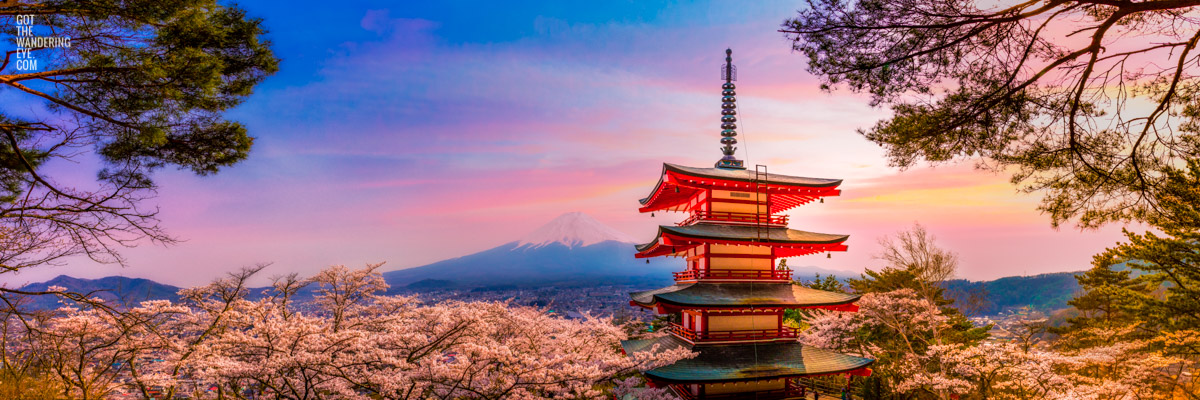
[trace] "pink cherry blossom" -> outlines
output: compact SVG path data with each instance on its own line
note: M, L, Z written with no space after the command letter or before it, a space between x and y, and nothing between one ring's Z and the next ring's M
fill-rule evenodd
M116 314L103 307L61 309L47 318L24 320L6 319L6 358L34 359L51 370L71 398L100 399L123 393L201 398L378 399L474 398L500 399L595 398L607 396L603 388L615 386L625 394L636 392L665 399L670 393L637 387L636 381L617 379L695 355L685 349L625 356L620 350L619 341L627 338L626 329L609 319L588 316L581 322L554 317L539 309L494 302L447 302L426 306L413 297L381 295L387 287L373 265L357 271L336 265L307 280L283 277L261 299L249 300L245 282L257 268L206 285L181 291L183 302L150 301ZM305 284L314 286L316 299L303 305L291 299Z

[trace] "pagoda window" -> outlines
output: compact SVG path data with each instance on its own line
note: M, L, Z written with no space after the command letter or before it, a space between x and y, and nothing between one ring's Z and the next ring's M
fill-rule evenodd
M724 190L713 190L713 199L729 199L748 200L752 200L756 198L753 192L732 191Z
M752 199L749 203L743 202L735 202L731 200L719 200L715 199L710 203L711 211L719 213L732 213L755 214L768 214L766 202L760 202L756 205Z
M714 255L719 254L732 254L755 255L772 255L772 248L768 246L750 246L738 245L716 244L711 244L709 248Z
M753 211L753 203L766 204L768 199L769 195L765 193L758 193L742 191L712 190L712 194L710 203L714 205L727 204L747 204L751 205L750 210ZM722 211L720 210L714 209L714 211Z
M768 257L761 258L727 257L720 257L715 255L710 257L711 269L718 270L770 270L772 267L772 260Z
M741 246L714 244L710 246L711 252L707 256L709 270L773 270L773 249L765 246Z
M710 327L706 330L712 332L721 331L742 331L765 330L773 330L778 329L778 316L771 314L769 315L714 315L709 317Z

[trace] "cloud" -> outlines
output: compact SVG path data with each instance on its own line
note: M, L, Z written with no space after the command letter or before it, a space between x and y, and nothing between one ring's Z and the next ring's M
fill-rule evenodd
M221 271L272 260L280 271L312 272L328 264L388 260L391 267L414 266L502 244L566 211L584 211L638 238L652 234L654 224L674 222L679 215L650 217L636 213L636 199L649 192L665 162L708 167L719 157L720 69L726 47L732 47L738 70L740 156L752 165L766 163L774 173L845 179L844 196L793 210L793 228L852 234L851 252L828 259L804 258L799 263L854 271L870 265L874 239L920 220L963 254L972 278L1013 271L1003 264L1018 263L1031 271L1082 267L1098 239L1110 243L1111 236L1055 233L1034 209L1038 197L1016 194L1003 178L962 165L899 171L887 166L882 149L854 132L888 116L855 93L818 91L818 80L804 72L804 61L774 29L795 10L790 2L740 5L693 3L654 6L636 13L616 6L568 7L569 17L519 5L500 7L495 20L475 21L441 8L436 14L419 7L338 10L340 25L314 25L304 37L278 37L285 69L232 114L258 137L251 159L212 178L167 172L161 180L164 225L189 241L170 249L146 247L130 251L130 273L182 284L203 283ZM105 276L113 271L80 262L78 271ZM994 248L1022 247L998 262ZM309 49L309 41L329 46Z

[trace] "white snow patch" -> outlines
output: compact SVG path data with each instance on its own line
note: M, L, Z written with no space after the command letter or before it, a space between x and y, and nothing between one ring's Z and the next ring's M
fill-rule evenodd
M518 248L525 247L536 248L555 243L560 243L572 248L586 246L606 241L616 241L626 243L636 243L635 239L624 233L603 224L583 212L570 212L560 216L520 239Z

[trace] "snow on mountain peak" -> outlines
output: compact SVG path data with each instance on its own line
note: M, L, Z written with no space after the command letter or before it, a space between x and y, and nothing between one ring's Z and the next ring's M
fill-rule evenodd
M560 216L520 239L518 247L529 246L533 248L541 247L553 243L561 243L569 247L586 246L606 241L615 241L627 243L636 243L635 239L628 235L603 224L583 212L570 212Z

